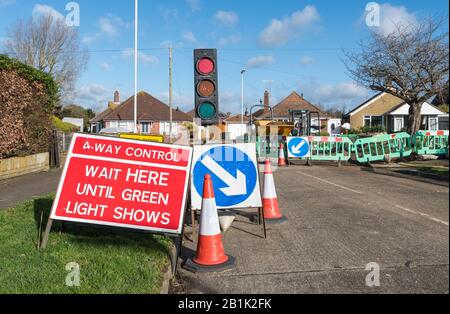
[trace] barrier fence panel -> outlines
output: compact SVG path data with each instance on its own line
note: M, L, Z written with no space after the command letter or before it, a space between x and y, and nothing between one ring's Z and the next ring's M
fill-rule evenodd
M409 157L412 153L411 142L411 136L405 132L386 135L382 135L366 138L359 139L355 141L354 146L355 157L358 162L363 163L367 163L377 161L386 161L395 158Z
M275 159L278 158L280 142L284 141L282 136L275 135L277 136L260 136L256 137L256 144L257 156L259 160L263 160L267 158Z
M413 138L414 150L417 154L422 155L444 155L448 153L449 145L448 141L449 137L449 131L418 131Z
M348 161L351 157L351 153L353 148L353 142L349 138L341 137L316 137L310 136L308 138L311 148L311 160L322 161Z

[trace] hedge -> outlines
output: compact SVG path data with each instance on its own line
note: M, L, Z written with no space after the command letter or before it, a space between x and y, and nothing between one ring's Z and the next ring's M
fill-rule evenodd
M51 132L53 127L51 117L59 97L58 87L52 76L5 55L0 55L0 158L6 158L34 154L48 151Z

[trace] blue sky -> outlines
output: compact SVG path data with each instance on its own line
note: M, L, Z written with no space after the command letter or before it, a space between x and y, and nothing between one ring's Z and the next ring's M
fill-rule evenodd
M355 49L359 40L367 37L369 28L366 24L364 15L368 1L284 0L168 0L164 1L140 0L139 28L140 36L139 90L144 90L166 102L168 97L168 46L173 46L174 70L173 82L174 104L187 111L192 109L194 95L192 49L197 48L217 48L219 55L219 75L221 112L240 112L240 71L245 67L245 102L247 107L259 102L265 89L270 89L272 105L276 103L293 91L304 94L305 99L325 107L334 106L352 108L371 95L371 91L355 85L347 75L340 59L343 55L342 49ZM79 30L81 40L90 52L90 59L87 69L79 80L74 102L98 110L104 109L116 89L120 90L122 100L131 95L134 89L132 53L128 50L134 46L134 0L107 1L78 0L81 15ZM381 15L379 31L388 32L393 21L403 21L415 23L426 16L448 14L448 1L403 0L399 1L379 2ZM1 43L7 39L6 28L19 18L28 17L44 12L66 15L66 0L0 0L0 53L3 49Z

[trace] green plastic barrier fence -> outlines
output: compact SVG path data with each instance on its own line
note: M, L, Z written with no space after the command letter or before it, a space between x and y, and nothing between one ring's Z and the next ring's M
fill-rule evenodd
M414 150L417 154L422 155L444 155L448 153L449 145L448 141L449 137L449 131L418 131L413 138Z
M279 150L279 146L283 139L283 137L281 136L275 135L277 136L256 137L256 150L258 159L274 158L278 158Z
M394 158L400 158L410 156L412 152L411 143L411 136L403 131L402 133L374 136L374 137L358 139L354 144L354 151L356 160L361 163L367 163L377 161L385 161Z
M353 142L355 142L359 137L359 135L355 134L341 134L343 135L339 135L339 137L348 138Z
M349 138L345 137L313 137L308 137L311 148L311 160L322 161L347 161L351 158L351 154L353 147L353 142Z

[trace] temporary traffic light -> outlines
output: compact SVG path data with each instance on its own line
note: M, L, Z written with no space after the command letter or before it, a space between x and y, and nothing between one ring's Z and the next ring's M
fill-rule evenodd
M196 117L201 119L203 125L209 125L218 124L219 120L219 107L218 86L217 63L217 49L196 49L194 52L194 63L195 105Z

